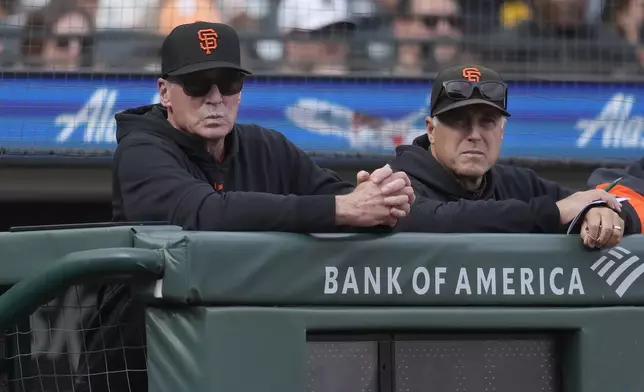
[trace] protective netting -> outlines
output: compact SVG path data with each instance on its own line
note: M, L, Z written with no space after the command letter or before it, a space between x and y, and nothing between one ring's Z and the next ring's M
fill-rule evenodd
M122 329L127 327L127 320L117 321L109 325L97 317L96 306L98 287L88 285L72 287L54 300L40 307L26 319L5 330L0 340L0 392L44 392L117 391L132 392L136 391L137 382L128 380L135 377L147 377L144 357L146 351L144 345L136 346L125 344L125 338L118 339ZM88 341L98 334L111 337L102 339L100 344L88 348ZM114 365L125 365L117 369L106 366L108 362ZM88 381L91 376L92 382L91 387Z
M495 68L511 81L509 107L512 114L502 152L504 156L591 160L622 160L640 157L642 120L638 100L644 91L640 84L644 59L641 42L644 6L637 0L192 0L4 0L0 3L1 31L0 147L9 151L109 153L115 144L113 114L120 110L157 101L155 80L160 67L159 50L162 37L178 24L195 20L219 21L234 25L242 39L243 64L262 77L250 79L244 91L239 119L279 130L309 152L390 154L393 147L423 132L431 76L448 65L475 62Z

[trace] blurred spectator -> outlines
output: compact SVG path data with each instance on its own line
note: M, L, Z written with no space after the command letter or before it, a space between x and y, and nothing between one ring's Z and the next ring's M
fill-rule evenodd
M144 29L154 26L150 17L158 14L159 4L160 0L77 0L78 6L86 10L91 16L97 30L106 29ZM54 0L20 0L23 9L34 11L47 5Z
M95 68L100 60L102 71L126 67L130 70L154 69L157 65L159 39L177 25L197 20L218 21L232 25L240 32L243 55L256 71L327 75L340 75L356 72L416 76L437 71L457 63L484 62L493 65L502 72L525 73L533 72L630 74L644 70L644 51L640 34L644 16L644 0L74 0L76 21L89 17L91 30L97 30ZM30 13L62 0L0 0L0 22L6 30L24 26ZM35 66L40 62L58 63L57 57L75 57L76 40L72 40L67 49L45 50L45 40L28 36L26 27L22 53L27 54L26 63ZM1 66L12 66L20 55L18 35L7 34L0 40ZM52 18L31 14L30 25ZM80 47L86 48L91 44L90 39ZM91 60L90 54L77 57Z
M161 35L165 35L178 25L199 20L222 22L238 27L243 27L252 24L252 19L247 18L247 7L254 7L253 11L263 12L266 7L263 0L248 0L249 5L243 0L107 0L78 0L87 3L98 2L96 14L97 29L112 29L116 28L145 29L152 31L156 31Z
M479 53L485 62L491 62L502 71L513 72L570 72L572 63L576 72L597 73L624 73L633 66L635 59L633 49L610 29L605 28L600 24L587 24L587 12L588 2L584 0L532 0L532 18L484 41L479 41Z
M532 12L530 7L525 1L517 0L513 0L509 1L504 1L501 10L501 23L504 28L508 28L515 27L520 23L531 20L532 16Z
M429 43L415 42L399 44L397 62L394 68L394 73L401 75L419 75L425 72L432 72L459 63L472 61L463 51L458 42L463 35L463 20L459 3L455 0L409 0L401 2L401 11L395 18L393 26L394 35L397 39L410 40L422 40L431 39L435 41ZM449 40L443 43L444 38Z
M167 35L178 25L200 21L217 22L229 24L237 28L247 29L254 25L254 19L247 17L245 0L161 0L160 6L158 11L158 33L162 35Z
M285 42L285 61L281 72L290 73L307 73L327 75L342 75L348 72L347 60L348 52L347 34L356 28L350 14L347 0L282 0L278 9L278 26L284 36Z
M93 37L95 29L91 16L83 9L78 6L75 0L52 0L48 5L30 13L24 26L21 47L21 52L23 59L23 65L29 67L40 67L51 70L62 70L69 71L92 66Z
M586 26L587 0L534 0L534 6L540 26L541 27L550 28L552 33L565 38L583 33L584 27Z
M266 14L266 8L268 7L267 0L218 0L217 3L224 23L229 24L239 30L246 30L258 28L257 20Z
M4 21L9 17L13 15L17 12L18 1L16 0L0 0L0 21Z
M162 35L167 35L178 25L190 23L203 20L204 21L219 23L223 21L222 15L216 6L215 1L211 0L162 0L160 5L158 27L158 33Z
M644 22L644 0L614 0L606 4L602 17L603 22L610 26L619 37L634 47L637 53L640 64L644 65L644 51L641 40L642 29Z

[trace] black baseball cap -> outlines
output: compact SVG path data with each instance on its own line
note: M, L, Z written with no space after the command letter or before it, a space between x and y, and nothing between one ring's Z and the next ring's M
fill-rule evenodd
M434 116L459 108L476 104L482 104L497 108L506 116L511 116L507 109L507 88L503 80L499 74L492 69L477 65L461 65L446 69L438 74L432 85L432 90L430 108L430 116ZM480 89L474 89L469 98L455 100L450 98L444 88L444 83L452 81L479 82L497 82L501 84L489 85L499 99L495 100L488 99L482 95Z
M177 76L199 71L218 68L236 69L245 74L252 74L241 66L240 40L236 32L232 27L225 24L198 21L193 23L180 25L174 28L164 40L161 50L162 64L161 77L172 76Z

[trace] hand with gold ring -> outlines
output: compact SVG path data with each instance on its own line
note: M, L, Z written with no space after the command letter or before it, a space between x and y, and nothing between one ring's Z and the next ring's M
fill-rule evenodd
M614 247L620 243L624 232L624 222L618 214L610 208L604 207L596 207L589 210L585 216L581 228L581 237L585 246L592 248Z

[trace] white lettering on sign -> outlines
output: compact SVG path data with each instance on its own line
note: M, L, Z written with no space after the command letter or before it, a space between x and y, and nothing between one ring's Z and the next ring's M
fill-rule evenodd
M502 269L503 273L503 295L514 295L516 291L512 287L512 285L514 281L513 277L512 277L514 273L514 268L504 268Z
M424 295L428 293L432 284L432 278L429 270L425 267L419 267L414 270L412 278L412 287L415 293L419 295ZM434 294L439 295L441 292L441 288L445 283L445 279L443 276L447 270L445 267L436 267L433 273L434 279L433 277Z
M534 295L534 291L531 284L534 276L532 270L529 268L521 268L521 275L520 279L521 285L521 295Z
M477 294L480 295L484 293L487 294L489 293L496 296L496 287L495 268L490 268L486 277L484 268L477 268Z
M347 294L377 294L381 293L381 277L380 267L371 268L366 266L363 273L364 279L362 281L364 285L360 286L354 267L348 267L344 272L344 276L339 280L343 282L340 288L340 294ZM337 294L339 287L338 276L339 278L339 271L337 267L329 266L325 266L325 281L324 294ZM387 267L387 294L403 294L398 281L399 275L402 267Z
M356 279L353 267L349 267L345 276L344 284L342 288L342 294L347 294L350 289L354 294L358 294L359 293Z
M388 273L388 277L387 281L388 285L388 294L393 294L393 293L395 289L396 294L402 294L402 292L399 284L397 280L400 272L402 268L400 267L396 267L395 270L391 267L387 267Z
M95 90L83 107L76 113L65 113L58 115L55 119L55 125L62 128L56 138L56 142L62 144L68 142L79 129L83 134L83 142L86 144L116 143L116 122L114 118L116 113L115 104L119 93L118 89L100 88ZM160 99L158 92L152 99L151 104L159 103Z
M555 283L556 275L559 274L563 274L562 269L558 267L553 270L550 275L550 287L552 291L555 295L561 295L565 292L563 288L558 288Z
M325 283L324 294L335 294L337 291L337 281L338 271L337 267L333 267L327 266L325 269Z
M455 294L461 294L462 291L465 291L466 294L470 295L472 294L468 276L467 274L467 270L465 268L461 268L459 273L458 282L456 286Z
M601 146L604 148L644 148L644 139L642 133L644 126L644 118L640 116L631 116L632 111L636 101L635 95L629 94L617 93L606 103L597 117L593 119L582 119L578 120L575 127L582 132L577 140L577 147L582 148L586 147L596 135L601 135Z
M411 273L411 291L416 295L441 295L444 286L448 286L450 294L459 295L499 295L503 296L568 295L586 295L578 268L565 269L561 267L549 268L478 268L474 269L462 267L452 275L453 282L449 282L445 277L448 273L448 267L436 267L432 269L417 267ZM351 267L341 270L333 266L325 266L324 294L363 294L367 295L390 294L404 294L399 282L400 275L403 271L403 267L365 267L358 269Z
M448 270L444 267L436 267L435 270L435 293L436 295L440 294L440 286L444 284L445 284L445 279L443 276L447 271Z
M374 294L380 294L380 268L376 269L375 276L371 269L365 267L365 293L369 295L369 288L372 288Z
M424 267L415 268L412 279L412 283L413 289L416 294L423 295L427 293L430 287L430 283L431 279L430 278L429 271ZM423 282L421 287L419 284L419 276L422 276Z

